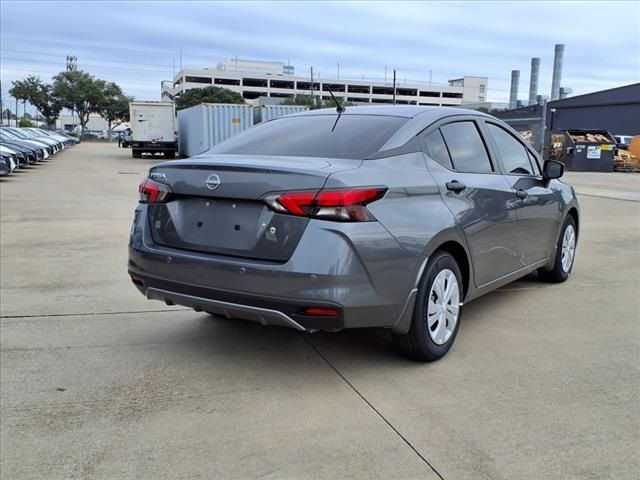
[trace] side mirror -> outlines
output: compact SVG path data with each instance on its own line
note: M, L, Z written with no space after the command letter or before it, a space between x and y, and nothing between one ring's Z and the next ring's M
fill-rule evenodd
M558 161L550 160L544 161L543 170L543 178L546 180L550 180L559 178L563 176L565 168L564 164Z

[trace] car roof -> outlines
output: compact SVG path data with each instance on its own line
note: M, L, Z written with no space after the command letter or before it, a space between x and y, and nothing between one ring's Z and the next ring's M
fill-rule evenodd
M439 115L443 117L453 114L481 114L481 112L455 107L424 106L408 105L368 105L366 106L352 106L346 107L342 115L372 115L393 116L409 118L413 118L426 113ZM336 108L325 108L323 109L311 110L294 114L295 116L308 115L318 115L337 114Z

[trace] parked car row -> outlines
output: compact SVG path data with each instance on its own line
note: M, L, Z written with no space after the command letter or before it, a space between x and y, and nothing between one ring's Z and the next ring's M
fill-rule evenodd
M10 175L15 169L24 168L46 159L69 146L78 143L78 139L59 132L53 132L38 128L22 128L3 126L0 129L0 176Z

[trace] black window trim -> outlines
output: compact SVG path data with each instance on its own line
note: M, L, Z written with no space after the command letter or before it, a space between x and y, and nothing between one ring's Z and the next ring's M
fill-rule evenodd
M542 179L542 167L534 150L519 135L515 135L501 123L490 119L483 119L483 128L487 125L493 125L503 130L518 142L522 146L523 146L526 152L532 154L538 168L539 174L527 174L507 172L496 144L495 141L487 129L486 136L488 137L488 141L490 142L501 171L503 175L508 176L527 177L539 179Z
M424 151L424 154L432 160L448 170L449 171L456 172L456 170L453 170L454 165L453 162L449 148L439 127L435 129L432 129L429 133L422 135L421 134L420 143ZM445 146L446 151L449 158L449 163L451 168L446 165L442 164L433 158L429 153L426 143L426 138L437 132L439 134Z
M488 143L481 120L485 120L482 117L470 115L452 115L441 119L427 127L418 134L420 138L420 145L424 154L439 165L451 172L462 174L498 175L502 175L502 165L497 163L495 157L493 149ZM451 162L454 169L451 169L441 164L432 158L429 154L424 141L424 137L439 129L443 126L453 123L464 122L469 122L473 122L478 132L487 154L492 171L488 172L467 172L456 169L445 138L441 131L442 137L450 157Z

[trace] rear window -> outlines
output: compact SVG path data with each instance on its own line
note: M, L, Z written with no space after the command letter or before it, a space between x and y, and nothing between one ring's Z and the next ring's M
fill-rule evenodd
M462 121L445 125L441 127L441 131L449 151L454 168L459 172L476 173L489 173L493 171L487 152L481 137L474 123L470 121Z
M447 168L451 169L453 168L449 154L441 133L439 129L429 134L425 139L425 143L429 156L436 161Z
M282 118L261 124L212 148L211 153L281 156L327 157L353 159L363 159L376 153L397 130L406 122L407 118L387 116L345 115L311 115Z

